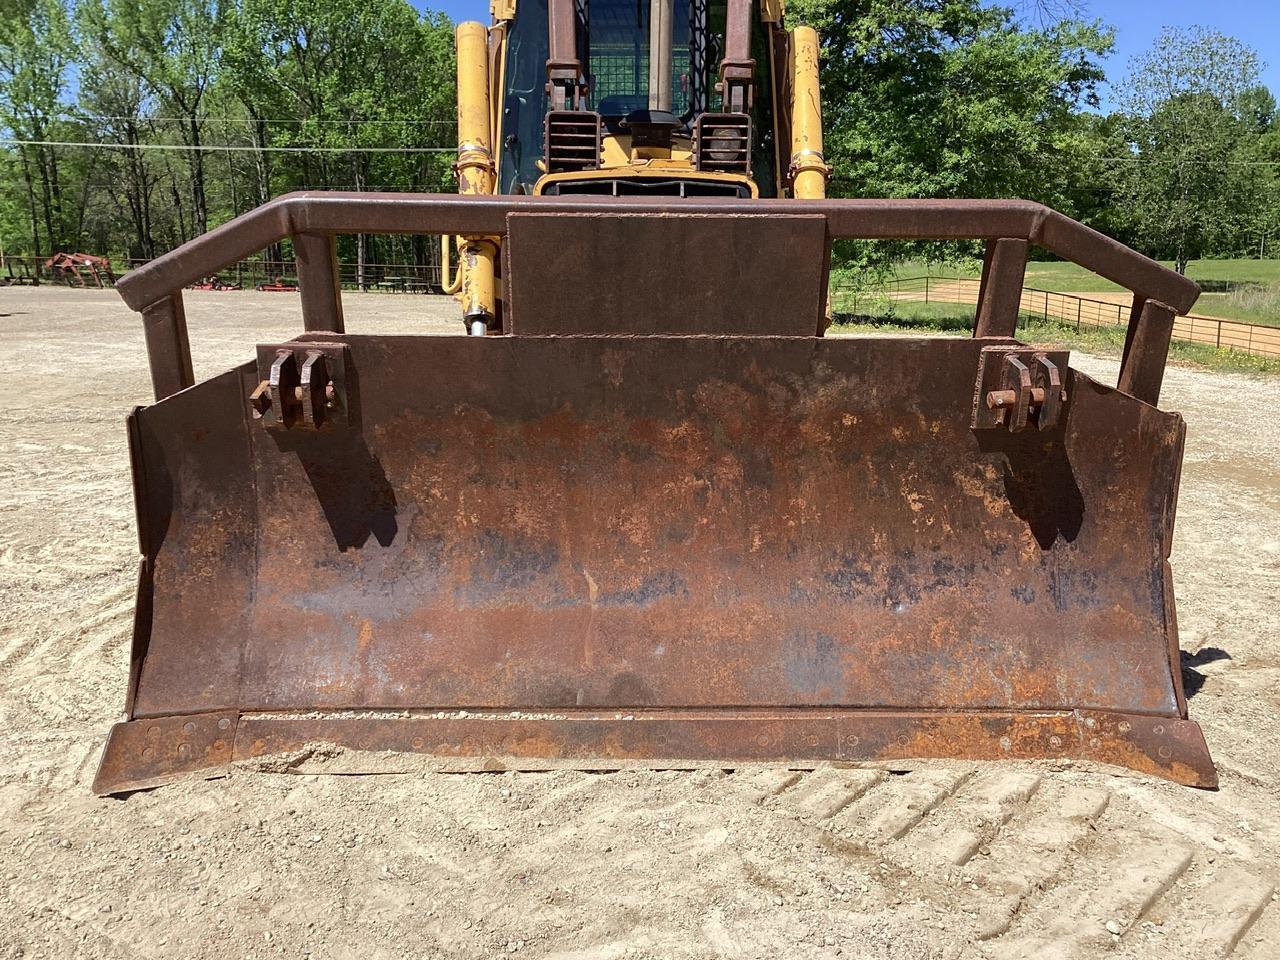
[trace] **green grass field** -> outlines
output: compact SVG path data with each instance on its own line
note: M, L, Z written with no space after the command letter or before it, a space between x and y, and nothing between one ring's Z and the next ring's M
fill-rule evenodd
M1189 277L1208 286L1231 283L1258 285L1228 292L1204 292L1192 312L1196 314L1271 326L1280 326L1280 259L1198 260L1189 262L1187 273ZM1123 292L1123 288L1072 263L1031 261L1028 265L1025 284L1030 288L1078 294ZM901 279L925 276L978 279L982 266L975 261L968 265L904 262L896 267L891 276Z

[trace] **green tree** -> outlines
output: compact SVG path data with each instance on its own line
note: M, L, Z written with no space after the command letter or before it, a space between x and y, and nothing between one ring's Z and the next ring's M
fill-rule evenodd
M222 33L231 9L230 0L104 0L104 11L96 40L105 55L126 70L156 98L160 107L181 121L176 125L189 152L188 159L191 212L191 233L205 233L209 224L203 139L206 97L216 77L222 49Z
M1247 159L1260 184L1261 201L1258 207L1256 233L1247 238L1248 253L1260 256L1280 257L1280 113L1275 96L1264 86L1260 85L1245 93L1243 100L1245 121L1256 135L1250 139L1247 151Z
M11 0L0 20L0 136L23 141L75 140L77 147L0 145L0 244L7 255L75 247L147 259L207 228L288 190L306 187L422 191L452 186L447 155L372 152L366 148L450 147L454 132L454 58L451 22L439 13L420 13L404 0ZM395 237L341 238L343 259L424 260L428 249L422 239ZM301 152L272 153L274 147L299 148Z
M0 125L12 132L15 139L37 142L35 146L19 146L17 154L30 217L32 251L39 254L43 240L49 252L66 246L68 237L64 216L62 176L58 149L38 143L58 139L59 131L65 129L66 110L64 101L68 72L76 56L67 11L60 0L15 0L0 19Z
M1012 9L985 5L981 0L796 0L788 5L788 20L813 23L821 35L826 159L834 167L832 194L842 196L885 197L1016 197L1042 201L1076 214L1075 203L1092 199L1077 179L1096 152L1096 128L1079 108L1097 103L1096 86L1105 76L1097 60L1111 49L1112 36L1104 26L1065 19L1034 26L1019 19ZM856 246L863 263L915 253L897 245Z
M1132 60L1120 95L1126 151L1115 163L1116 197L1141 244L1154 254L1172 257L1180 274L1191 259L1238 245L1242 236L1257 236L1262 181L1252 163L1257 148L1259 111L1266 111L1257 94L1258 56L1241 41L1204 28L1164 29L1150 51Z
M151 125L145 116L154 99L143 79L129 65L141 61L141 52L129 48L129 38L120 31L105 0L79 0L76 11L76 26L80 38L81 64L78 104L87 119L86 124L98 141L128 148L102 151L101 168L119 188L107 192L105 198L111 207L127 216L134 235L129 247L130 256L147 259L157 255L153 215L154 192L160 177L151 158L139 147L148 142ZM105 222L111 218L104 214L100 219Z
M1072 168L1089 131L1077 115L1081 104L1096 104L1096 85L1104 76L1096 60L1110 50L1112 36L1103 26L1066 20L1035 28L1018 21L1011 9L986 6L977 0L799 0L788 6L789 20L814 23L823 38L823 80L827 154L839 191L846 195L896 197L1020 196L1057 202L1066 192L1065 172Z
M449 146L455 108L452 29L448 19L438 14L419 15L405 0L245 0L227 38L228 81L251 119L256 146L320 147L323 152L299 154L298 168L286 171L307 187L342 187L359 190L398 184L407 189L437 188L444 172L438 160L419 154L374 154L360 148ZM354 239L358 275L363 276L363 264L373 258L370 237ZM267 157L260 154L259 187L270 179ZM294 118L287 124L271 124L271 116Z

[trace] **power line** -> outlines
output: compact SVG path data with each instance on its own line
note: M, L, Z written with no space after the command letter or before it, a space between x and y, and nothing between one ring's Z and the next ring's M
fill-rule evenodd
M40 140L25 140L0 138L0 145L62 147L142 151L146 150L184 152L252 153L260 152L295 153L357 153L402 154L456 153L455 147L331 147L269 146L263 147L220 145L203 145L196 147L177 144L127 144Z
M1201 163L1196 157L1160 159L1126 156L1118 156L1116 157L1098 157L1104 161L1149 164ZM1220 161L1225 165L1238 166L1273 166L1280 167L1280 161L1259 161L1237 160Z
M372 119L354 119L350 120L332 119L271 118L258 120L251 118L225 118L203 117L197 121L202 124L241 125L251 125L259 123L286 125L323 124L358 125L394 125L399 124L456 126L456 120L436 119L404 120ZM120 116L97 115L73 115L69 119L88 122L125 121L138 123L159 122L190 123L192 119L184 117Z

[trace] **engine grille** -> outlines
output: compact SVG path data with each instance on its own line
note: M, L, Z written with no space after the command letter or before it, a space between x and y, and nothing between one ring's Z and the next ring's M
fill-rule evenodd
M599 165L602 126L600 114L590 111L551 111L546 114L545 131L545 157L547 173L594 169Z
M671 178L621 178L595 178L580 180L557 181L546 185L542 192L545 196L565 196L586 195L590 196L713 197L749 198L751 194L749 185L741 182Z
M705 113L697 119L694 132L694 153L698 170L750 174L751 161L751 123L749 115L736 113Z

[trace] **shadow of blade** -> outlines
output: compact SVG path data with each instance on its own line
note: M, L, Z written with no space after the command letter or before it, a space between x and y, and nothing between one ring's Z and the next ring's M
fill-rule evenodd
M379 460L371 452L361 431L357 429L333 427L314 433L290 432L273 434L278 450L295 454L304 470L340 551L363 548L371 535L382 547L390 546L398 533L397 498Z
M1206 647L1193 654L1183 650L1179 652L1184 692L1185 696L1189 699L1199 693L1208 679L1208 675L1195 668L1226 660L1233 660L1228 652L1218 647Z
M1032 428L1016 433L1000 430L979 431L977 435L980 448L984 453L1004 454L1003 477L1007 498L1015 514L1026 522L1041 549L1050 549L1058 537L1069 543L1076 539L1083 524L1085 503L1066 450L1063 427L1061 423L1056 429L1042 432Z

